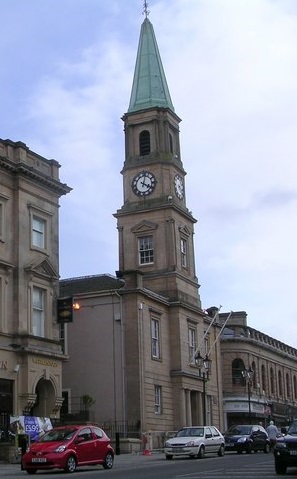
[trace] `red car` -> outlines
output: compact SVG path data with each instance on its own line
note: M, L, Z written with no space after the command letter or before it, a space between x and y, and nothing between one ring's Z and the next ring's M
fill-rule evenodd
M22 468L29 474L35 474L37 470L42 470L58 468L63 469L67 472L74 472L78 466L94 465L100 464L106 469L112 468L114 459L114 451L110 444L110 440L103 430L97 426L93 425L68 425L51 429L43 435L35 442L32 443L22 458Z

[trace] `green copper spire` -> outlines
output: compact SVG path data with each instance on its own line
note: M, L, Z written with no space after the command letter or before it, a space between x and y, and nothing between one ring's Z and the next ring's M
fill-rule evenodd
M134 112L153 107L162 107L171 109L174 113L174 108L171 99L157 44L152 24L146 17L141 27L141 29L135 69L132 90L128 112Z

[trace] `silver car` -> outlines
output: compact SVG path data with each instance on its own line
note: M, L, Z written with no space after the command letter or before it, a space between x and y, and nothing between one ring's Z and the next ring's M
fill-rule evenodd
M178 431L176 435L165 442L164 449L165 457L169 460L173 458L173 456L185 456L203 458L206 453L216 453L220 456L223 456L225 451L225 441L224 437L216 427L212 426L192 426L190 427L184 427Z

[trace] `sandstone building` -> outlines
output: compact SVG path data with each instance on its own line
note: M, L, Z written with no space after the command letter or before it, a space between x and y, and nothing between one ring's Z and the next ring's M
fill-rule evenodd
M54 160L48 160L33 152L24 143L7 140L0 140L0 372L0 429L5 431L10 415L58 416L62 401L62 362L65 358L61 347L59 327L56 320L56 307L59 283L59 238L58 234L59 198L69 192L70 188L59 180L59 163Z
M179 127L180 119L175 112L163 68L152 24L146 16L141 29L130 102L127 113L123 116L125 136L125 157L122 171L123 179L123 204L115 214L119 237L119 270L111 286L109 277L76 278L60 281L61 296L73 295L82 308L74 314L74 322L65 325L65 346L71 360L63 366L63 386L72 398L72 404L79 401L74 399L88 394L96 400L91 409L96 421L103 422L111 420L126 427L133 425L140 431L161 431L174 430L185 424L201 424L207 415L207 421L221 427L223 423L220 358L220 343L216 339L220 331L219 321L210 327L212 318L202 309L199 293L199 284L196 273L194 250L194 226L196 221L186 203L186 173L182 161ZM196 366L195 357L198 348L203 359L211 349L212 370L206 385L206 372ZM77 376L84 377L78 383Z

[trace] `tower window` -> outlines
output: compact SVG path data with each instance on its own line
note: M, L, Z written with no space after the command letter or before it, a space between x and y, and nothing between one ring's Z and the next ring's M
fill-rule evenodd
M139 138L139 147L140 155L143 156L147 155L149 154L151 150L150 141L150 132L146 130L144 130L140 133Z
M159 359L161 355L160 352L160 324L158 320L152 318L151 323L151 339L152 357L156 359L156 358Z
M146 264L150 264L154 262L154 251L153 240L153 236L144 236L146 237L141 237L138 239L139 245L139 262L141 265Z
M185 239L181 239L181 264L183 267L187 267L187 241Z

